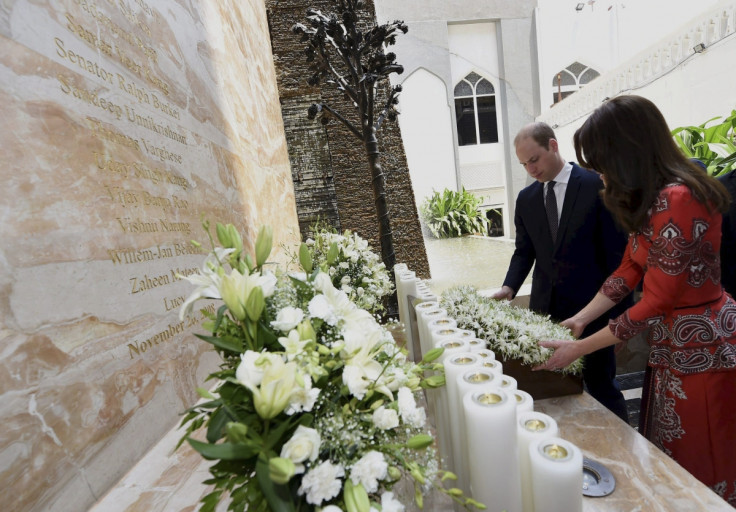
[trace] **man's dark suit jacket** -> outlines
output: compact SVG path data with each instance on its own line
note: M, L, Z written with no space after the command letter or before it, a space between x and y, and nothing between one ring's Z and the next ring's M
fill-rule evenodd
M721 182L728 190L732 197L731 204L729 211L723 214L722 234L721 253L720 251L722 273L721 280L724 287L729 294L733 296L736 294L736 262L733 255L736 254L736 171L730 171L729 173L718 178Z
M600 194L603 184L598 174L573 165L564 200L556 243L552 242L544 205L544 184L535 182L522 190L517 198L515 218L516 236L516 246L504 284L518 291L535 262L529 308L535 311L550 315L554 321L562 321L574 315L594 297L605 280L620 264L627 240L626 234L617 227L611 215L603 204ZM630 305L630 298L613 310L609 316L605 316L590 324L583 335L588 335L606 325L609 318L619 314Z

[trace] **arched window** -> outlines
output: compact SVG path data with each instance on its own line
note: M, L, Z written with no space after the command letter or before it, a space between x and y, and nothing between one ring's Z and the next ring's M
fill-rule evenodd
M490 82L476 73L471 72L455 86L454 91L455 107L458 142L460 146L498 142L498 135L495 90Z
M557 102L580 89L599 75L597 71L578 62L575 62L566 68L557 73L553 79L552 83L553 89L553 104Z

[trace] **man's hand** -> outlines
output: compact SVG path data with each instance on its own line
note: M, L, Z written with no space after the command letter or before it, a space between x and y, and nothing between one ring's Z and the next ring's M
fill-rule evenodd
M504 299L508 300L512 300L515 295L515 291L508 286L504 286L499 290L490 295L490 298L500 300Z

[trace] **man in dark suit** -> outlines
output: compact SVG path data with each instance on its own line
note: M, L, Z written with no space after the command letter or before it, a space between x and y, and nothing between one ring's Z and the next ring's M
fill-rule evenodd
M721 281L725 289L732 297L736 297L736 266L732 255L736 254L736 171L732 171L723 176L719 176L718 179L728 190L731 195L732 199L729 211L723 214L722 235L721 249L720 253L721 261Z
M529 175L536 181L522 190L518 195L515 214L516 246L503 286L492 298L512 300L534 265L529 308L549 316L556 321L562 321L574 315L594 297L605 280L620 264L628 237L615 224L613 218L603 204L599 192L604 186L598 174L565 161L560 154L554 131L546 123L534 123L523 128L514 140L517 156ZM625 401L615 379L616 367L614 347L610 346L585 356L583 379L589 394L628 423ZM604 316L587 326L581 337L600 330L609 319ZM630 305L630 298L612 310L611 317L616 316Z

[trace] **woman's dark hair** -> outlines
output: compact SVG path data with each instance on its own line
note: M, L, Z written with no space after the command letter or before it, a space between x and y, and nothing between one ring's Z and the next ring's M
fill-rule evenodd
M683 183L688 187L695 199L706 206L710 210L726 211L730 202L730 196L722 185L684 155L676 145L665 120L658 108L649 100L640 96L628 95L612 98L596 109L574 135L574 144L578 162L584 167L598 171L606 177L606 187L603 193L604 203L624 228L632 232L641 229L647 221L648 211L662 188L669 183Z

